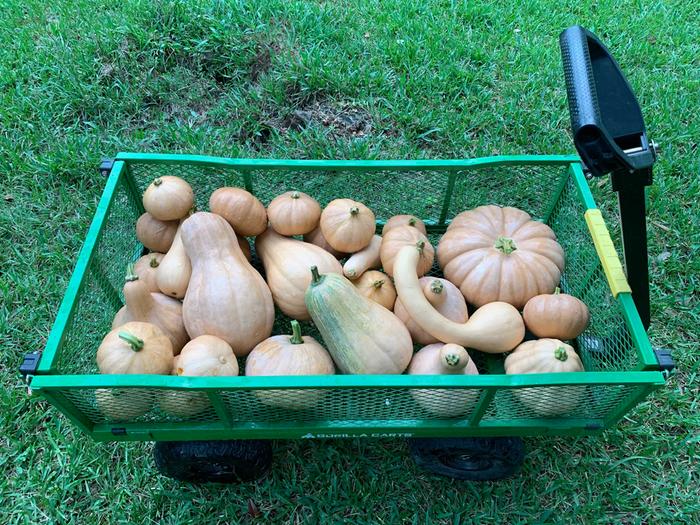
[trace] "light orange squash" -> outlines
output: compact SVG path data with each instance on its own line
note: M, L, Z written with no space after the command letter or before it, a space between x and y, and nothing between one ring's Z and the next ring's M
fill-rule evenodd
M393 310L396 299L396 292L393 284L387 275L379 271L371 270L363 273L359 278L352 282L359 291L361 295L381 305L390 310Z
M416 228L408 226L398 226L389 230L383 238L380 250L380 257L383 270L388 274L393 276L395 258L399 250L405 246L410 246L418 249L420 255L417 268L418 276L424 276L431 268L434 261L434 250L427 237Z
M579 357L571 346L557 339L545 338L536 340L527 341L519 345L512 353L508 355L504 363L505 374L540 374L547 373L580 372L585 370ZM512 390L516 397L525 405L538 415L546 417L563 415L571 412L580 404L587 388L579 385L523 388Z
M95 400L98 407L108 422L121 422L133 420L145 414L150 411L154 404L154 400L153 391L139 388L111 388L107 389L95 389Z
M307 194L297 191L289 191L273 199L268 206L267 211L270 226L278 233L284 236L301 235L306 234L312 231L318 226L321 213L321 208L318 202Z
M134 263L134 273L139 276L139 280L145 283L150 292L160 292L156 279L156 271L164 255L163 253L152 252L141 257Z
M315 245L280 235L270 227L266 232L256 238L255 244L257 253L264 265L266 279L275 303L283 313L295 319L302 320L310 319L304 300L304 295L311 281L310 266L316 266L326 273L342 273L342 267L335 257L321 248Z
M194 194L190 185L184 180L175 176L163 176L155 179L148 187L143 195L143 203L144 209L157 219L164 221L171 221L183 218L192 210L194 203Z
M247 239L244 237L237 235L237 241L242 252L248 262L252 262L252 257L250 245Z
M395 261L394 278L398 296L410 317L426 332L443 342L453 343L490 353L500 353L510 351L522 341L525 331L524 322L516 308L506 302L493 302L479 308L466 323L457 323L446 318L433 307L425 296L416 272L420 254L416 247L406 246L399 251Z
M330 375L335 373L335 368L332 360L325 348L312 337L301 335L301 328L298 322L294 319L291 323L293 334L289 335L279 335L273 336L257 345L246 359L245 372L246 376L285 376ZM266 405L296 410L313 408L325 392L310 390L281 390L275 391L265 390L255 392L256 396Z
M574 296L560 293L558 286L552 294L544 294L533 297L526 304L523 311L523 315L526 326L535 336L542 338L551 338L565 340L576 338L584 331L590 320L589 310L585 303Z
M407 372L412 375L437 375L441 374L462 375L478 375L479 371L464 347L454 344L437 343L423 347L413 356ZM419 405L432 414L441 417L455 417L462 416L470 412L479 396L479 389L411 389L411 394Z
M427 231L424 223L418 218L412 215L395 215L388 220L383 227L382 232L382 237L393 228L400 226L410 226L419 230L422 234L427 235Z
M363 249L370 244L376 229L374 213L362 203L349 199L337 199L330 202L322 212L320 222L320 226L323 234L328 243L335 249L347 253L353 253Z
M490 205L463 212L456 216L439 242L437 251L439 263L446 278L458 286L469 303L478 306L495 301L507 302L520 309L534 296L552 292L559 282L564 265L564 253L551 227L534 220L525 212L516 208Z
M172 367L173 355L172 346L168 337L156 326L150 323L140 322L129 322L110 332L103 339L98 349L96 357L98 369L103 374L169 374Z
M263 204L254 195L242 188L230 187L221 187L212 193L209 200L210 211L224 217L233 228L238 236L255 236L263 232L267 227L267 213Z
M112 328L115 329L131 321L140 321L154 324L162 330L170 340L174 355L178 355L189 338L184 325L182 313L182 304L175 299L166 296L161 293L149 292L147 285L141 281L134 271L133 265L129 265L123 290L126 305L120 309L113 320Z
M315 245L320 247L331 254L338 259L341 259L347 256L348 254L339 251L332 248L328 243L322 233L319 225L314 230L303 236L304 241Z
M162 221L155 218L149 213L146 212L139 217L136 224L136 237L146 248L154 252L167 252L172 244L176 234L178 227L177 221Z
M434 277L421 277L419 280L423 293L433 307L448 320L458 323L465 323L468 319L468 311L465 299L458 288L445 279ZM397 298L394 307L394 312L406 326L410 333L414 342L420 344L427 345L439 342L439 340L425 331L409 315L400 299Z
M355 374L401 374L406 368L413 354L413 347L410 335L404 325L392 312L361 295L348 279L338 274L319 275L316 267L312 267L312 281L307 290L305 299L308 310L315 324L322 336L334 361L341 372Z
M166 295L178 299L184 298L188 286L191 273L191 264L183 246L179 227L175 238L171 247L162 259L156 271L156 280L160 291Z
M350 280L358 279L362 274L368 270L381 268L380 250L382 243L382 238L378 235L374 235L368 246L352 255L343 266L343 274Z
M203 335L214 335L229 343L237 357L247 355L254 346L270 335L274 319L274 306L269 288L262 277L247 261L241 250L233 229L221 216L207 212L197 212L184 221L181 227L181 238L192 265L192 272L187 293L183 302L183 319L188 333L193 338Z

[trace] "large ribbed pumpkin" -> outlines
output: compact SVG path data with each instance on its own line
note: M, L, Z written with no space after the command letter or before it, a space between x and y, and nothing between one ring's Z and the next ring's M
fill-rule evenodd
M550 227L531 218L529 214L516 208L487 205L463 212L456 216L441 239L437 248L438 260L446 278L458 286L469 303L479 306L496 301L506 302L521 309L529 299L540 294L551 293L559 283L564 264L564 253Z

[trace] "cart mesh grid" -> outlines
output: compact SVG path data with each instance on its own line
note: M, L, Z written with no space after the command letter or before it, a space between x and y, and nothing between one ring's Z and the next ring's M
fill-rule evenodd
M142 247L135 238L134 224L141 212L140 195L156 176L176 174L188 181L195 191L198 210L207 209L210 192L221 186L246 186L266 205L277 195L292 188L311 194L323 205L335 198L347 197L364 202L374 211L380 224L394 214L410 213L422 218L429 226L429 238L435 247L450 218L463 210L486 204L518 207L552 226L566 254L566 266L561 283L563 290L582 298L591 310L591 324L575 343L587 372L618 373L605 384L579 384L563 386L533 386L527 389L481 387L470 383L468 376L457 388L330 388L262 390L241 387L231 377L231 387L208 392L192 389L143 388L138 381L126 388L55 388L53 403L72 405L90 425L130 424L143 428L169 423L208 424L258 424L334 422L335 426L360 428L392 423L426 422L444 420L524 426L529 422L542 426L543 415L531 409L533 398L552 412L548 422L569 420L573 428L583 428L587 421L610 422L620 415L620 407L631 406L650 390L646 384L613 384L626 371L641 370L640 355L623 316L622 305L611 293L582 214L587 210L568 162L548 162L531 156L527 162L491 163L460 169L363 169L359 167L295 168L285 165L261 168L202 164L176 156L154 163L128 159L112 195L111 206L79 292L74 315L63 332L63 340L52 367L53 375L97 375L95 352L122 303L121 291L126 265L142 254ZM491 356L470 351L482 374L503 374L503 356ZM289 319L278 312L273 333L290 333ZM301 323L304 334L320 338L312 323ZM430 399L431 412L417 401L421 395ZM294 406L294 410L272 406L281 401ZM253 265L262 272L262 266L254 251ZM441 276L437 262L430 273ZM561 406L570 407L561 415Z

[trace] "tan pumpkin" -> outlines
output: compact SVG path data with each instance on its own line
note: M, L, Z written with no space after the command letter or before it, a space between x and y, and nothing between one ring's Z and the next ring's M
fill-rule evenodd
M97 405L101 412L108 421L120 422L133 420L145 414L151 410L154 404L153 392L147 390L136 388L111 388L107 389L95 389L95 400Z
M551 227L534 220L525 212L516 208L490 205L459 213L452 222L438 244L438 260L446 278L458 286L469 303L478 306L495 301L506 301L520 310L533 296L552 292L559 282L564 265L564 253Z
M98 349L96 357L98 369L103 374L169 374L172 368L173 354L172 345L168 337L156 326L150 323L140 322L129 322L109 332L102 341Z
M166 296L160 293L149 292L147 285L141 281L134 271L133 265L129 265L123 291L126 305L120 309L113 320L112 326L113 330L131 321L140 321L154 324L160 328L170 339L174 355L178 355L189 338L184 325L182 313L182 304L175 299Z
M150 292L160 292L156 279L156 271L164 255L165 254L153 252L140 257L134 264L134 273L139 276L139 280L145 283Z
M585 370L579 357L571 346L557 339L545 338L536 340L527 341L519 345L505 360L504 367L506 374L535 374L572 372L580 372ZM562 415L572 412L581 402L585 394L585 386L571 385L522 388L513 390L514 395L525 405L538 415L546 417Z
M160 291L166 295L178 299L184 298L188 286L191 273L191 264L181 240L180 230L179 227L177 233L171 247L162 259L156 271L156 281Z
M154 252L167 252L172 244L178 228L178 221L162 221L155 218L149 213L146 212L139 217L136 224L136 237L146 248Z
M454 344L437 343L423 347L414 355L406 373L413 375L438 375L442 374L461 375L478 375L479 371L464 347ZM432 414L441 417L456 417L470 413L479 395L479 389L410 389L411 394L419 405Z
M352 282L359 291L361 295L383 306L389 310L393 310L396 299L396 291L393 284L387 275L379 271L371 270L363 273L359 278Z
M590 319L589 309L582 301L571 295L560 293L558 286L552 294L544 294L533 297L526 304L523 311L523 315L526 326L535 336L542 338L552 338L564 340L573 339L579 336L586 328Z
M252 261L252 257L250 245L247 239L244 237L237 235L237 241L240 248L247 261L250 262Z
M342 267L335 257L321 248L315 245L280 235L270 227L266 232L256 238L255 244L257 253L263 263L265 270L266 281L270 289L274 301L281 311L290 317L300 320L309 320L310 316L304 301L304 295L311 281L310 266L316 266L324 273L342 273Z
M314 230L303 236L304 241L318 246L331 254L338 259L345 258L348 254L339 251L332 248L328 243L322 233L319 225Z
M301 235L306 234L312 231L318 226L321 215L321 208L319 203L314 199L305 193L297 191L289 191L273 199L268 206L267 211L270 226L278 233L284 236Z
M405 246L409 246L417 248L420 255L417 270L419 277L424 275L431 269L434 262L434 250L427 237L416 228L408 226L398 226L389 230L383 238L380 251L380 256L383 270L388 274L393 276L394 264L396 256L401 248Z
M181 227L182 242L193 267L187 293L183 302L183 319L188 333L193 338L203 335L214 335L229 343L237 356L246 356L255 345L270 335L274 319L274 307L270 290L262 277L248 262L242 252L232 228L221 216L207 212L197 212L184 221Z
M419 281L423 293L433 307L447 319L456 323L466 323L468 319L468 312L465 300L458 288L445 279L434 277L421 277ZM400 299L397 298L394 307L394 312L407 327L415 343L426 345L439 342L436 338L425 331L409 315Z
M366 271L372 269L377 269L381 267L380 250L382 243L382 238L378 235L374 235L368 246L352 255L343 266L343 273L348 279L353 280L358 278Z
M335 373L335 368L332 360L326 349L313 338L309 336L302 336L299 322L294 319L291 323L293 334L289 335L279 335L273 336L257 345L246 359L245 372L246 376L289 376L330 375ZM313 390L285 390L267 391L256 391L255 395L266 405L295 410L313 408L325 392Z
M233 228L237 235L244 236L255 236L265 231L267 227L267 213L263 204L254 195L242 188L230 187L221 187L212 193L209 200L210 211L224 217Z
M348 199L337 199L330 202L322 212L320 222L320 226L323 234L328 243L335 249L347 253L353 253L363 249L369 245L375 232L376 226L374 213L362 203Z
M410 226L415 228L425 235L427 235L427 231L424 223L418 218L412 215L395 215L388 220L383 227L382 232L382 237L393 228L400 226Z
M184 180L175 176L163 176L155 179L148 187L143 195L143 203L144 209L156 218L163 221L171 221L180 219L186 217L193 207L194 203L194 193L190 185Z
M416 269L420 256L418 249L406 245L396 256L394 278L398 296L410 317L425 331L440 341L452 343L490 353L500 353L509 351L522 341L525 331L524 323L520 314L512 305L504 302L493 302L479 308L466 323L457 323L446 318L433 307L425 296L417 275Z

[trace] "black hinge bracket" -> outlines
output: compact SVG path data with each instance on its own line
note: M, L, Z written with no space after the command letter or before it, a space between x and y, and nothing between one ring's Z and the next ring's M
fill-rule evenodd
M104 177L108 177L110 174L114 164L114 158L102 158L98 169L99 173Z
M23 361L20 366L19 369L20 374L26 379L37 374L38 367L41 357L41 352L33 352L31 353L26 353L23 358Z
M672 357L671 349L667 348L653 348L658 364L660 371L669 372L669 373L675 369L675 363Z

